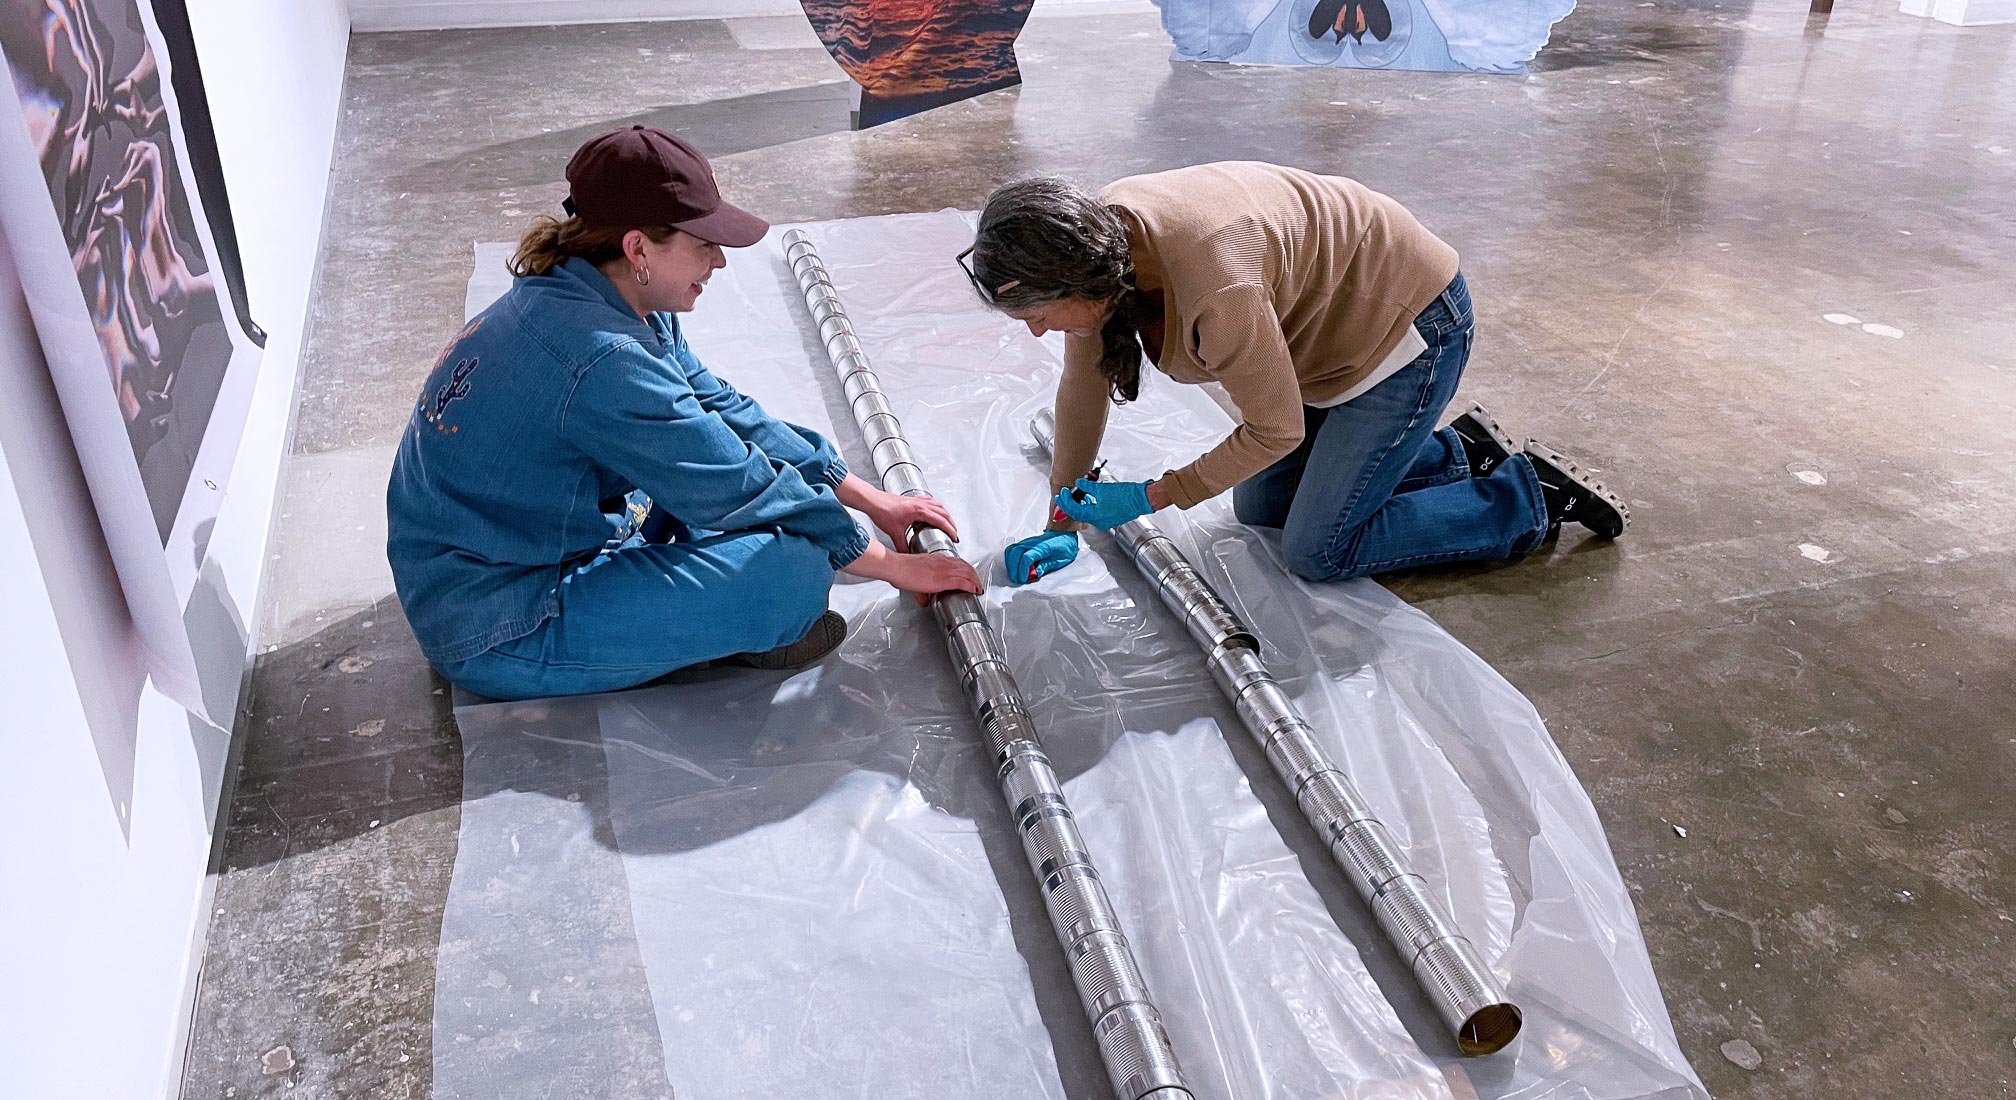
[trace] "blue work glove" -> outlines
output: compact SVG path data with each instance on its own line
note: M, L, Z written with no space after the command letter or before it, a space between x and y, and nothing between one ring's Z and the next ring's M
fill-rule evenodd
M1027 584L1050 572L1063 567L1075 560L1079 550L1079 537L1073 532L1049 531L1014 542L1005 549L1004 556L1008 582L1012 586Z
M1109 530L1154 511L1146 495L1147 482L1105 482L1081 477L1073 488L1060 490L1055 498L1055 505L1073 520L1090 524L1103 530Z

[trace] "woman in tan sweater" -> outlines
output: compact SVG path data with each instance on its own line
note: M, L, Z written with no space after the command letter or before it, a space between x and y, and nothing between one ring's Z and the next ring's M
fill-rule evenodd
M1035 333L1066 332L1065 366L1056 397L1057 429L1051 480L1058 508L1049 530L1008 547L1010 583L1025 583L1075 558L1078 522L1109 528L1170 505L1187 508L1231 489L1241 522L1280 529L1288 567L1309 580L1333 580L1434 563L1508 558L1530 551L1570 521L1615 538L1629 521L1622 502L1553 449L1530 440L1521 448L1476 405L1442 431L1434 427L1458 385L1474 337L1471 305L1456 253L1395 201L1352 180L1261 163L1231 161L1121 179L1094 196L1058 179L1024 180L998 189L982 214L967 270L982 298ZM1151 481L1100 483L1082 479L1099 450L1109 407L1138 397L1144 357L1177 383L1222 383L1244 421L1206 454Z

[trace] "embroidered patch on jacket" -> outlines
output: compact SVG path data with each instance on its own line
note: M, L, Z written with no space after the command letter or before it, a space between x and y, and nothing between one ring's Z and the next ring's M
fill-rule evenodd
M454 433L459 431L459 425L449 425L444 422L446 411L453 402L468 395L472 389L468 380L478 366L479 359L474 356L455 362L447 381L422 398L422 414L424 419L438 431Z
M471 356L456 362L448 380L430 393L423 392L415 411L438 431L451 434L459 431L459 426L443 423L443 416L452 402L468 395L470 391L468 379L478 365L478 357ZM445 346L430 369L430 375L439 372L461 345L482 327L485 318L479 317L467 323Z

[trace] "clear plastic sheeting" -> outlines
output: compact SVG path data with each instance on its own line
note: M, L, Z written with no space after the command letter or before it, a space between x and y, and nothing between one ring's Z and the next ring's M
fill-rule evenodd
M905 731L889 718L906 710L872 683L888 670L853 668L786 681L730 676L676 690L605 699L596 714L607 742L615 841L624 854L640 943L672 1074L682 1096L829 1096L834 1097L1063 1096L1047 1036L979 828L996 801L977 751L960 739L956 709L926 730ZM889 709L863 704L881 694Z
M1079 562L1026 588L1006 587L999 550L1044 523L1047 476L1027 424L1051 400L1061 349L980 308L952 256L970 240L970 217L949 212L808 225L933 488L958 516L965 551L992 584L986 602L1197 1097L1221 1100L1706 1097L1677 1049L1629 900L1588 800L1527 701L1439 627L1370 581L1311 587L1287 575L1269 536L1236 525L1223 501L1156 519L1265 642L1268 664L1523 1009L1526 1031L1508 1050L1465 1060L1208 676L1195 645L1109 538L1091 533ZM464 820L437 981L434 1080L440 1097L552 1095L1095 1098L1109 1095L1098 1054L934 622L884 585L842 581L832 598L852 629L839 653L801 674L703 670L658 686L598 697L458 708L468 765ZM859 471L868 464L774 234L731 258L683 324L702 361L778 415L828 432ZM1140 402L1115 411L1104 449L1119 477L1152 477L1208 448L1230 425L1204 393L1150 374ZM478 279L503 288L491 250ZM472 310L494 293L472 284Z
M464 791L457 855L436 956L433 1073L437 1100L486 1100L493 1097L602 1097L608 1100L670 1100L657 1024L634 933L622 858L608 843L607 769L596 723L574 721L564 708L536 704L466 708L459 713L465 748Z

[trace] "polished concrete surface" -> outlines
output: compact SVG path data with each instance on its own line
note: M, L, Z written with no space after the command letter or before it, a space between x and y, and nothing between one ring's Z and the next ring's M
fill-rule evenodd
M1575 12L1527 77L1227 68L1174 64L1152 15L1037 18L1021 40L1026 86L864 133L848 133L838 69L782 20L357 36L330 220L255 686L186 1075L186 1097L428 1095L433 964L458 823L461 757L448 702L402 622L382 559L382 477L419 380L459 320L473 241L505 239L559 200L565 155L586 135L638 119L682 130L714 154L725 191L775 221L973 206L1000 180L1051 171L1088 181L1208 159L1263 158L1353 175L1399 197L1462 252L1481 321L1464 397L1483 400L1511 427L1579 454L1631 499L1637 522L1614 546L1572 538L1517 565L1413 574L1389 582L1503 672L1535 703L1592 795L1633 895L1683 1048L1717 1097L2009 1095L2016 1072L2011 780L2016 767L2016 27L1955 29L1861 0L1811 18L1802 5L1610 0ZM615 1005L601 1097L662 1094Z

